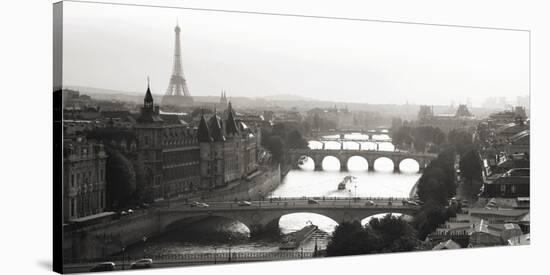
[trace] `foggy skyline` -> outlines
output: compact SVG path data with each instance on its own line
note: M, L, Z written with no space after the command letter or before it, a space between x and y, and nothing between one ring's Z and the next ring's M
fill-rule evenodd
M292 94L320 100L380 104L401 104L405 103L442 105L466 103L468 98L477 107L488 97L506 97L510 102L529 93L529 78L528 33L520 32L335 20L166 9L65 2L64 33L64 86L75 85L142 93L145 89L147 76L151 77L151 91L159 96L165 93L172 69L174 46L174 28L177 20L181 29L183 70L192 96L216 96L225 89L229 97L257 97L281 94Z

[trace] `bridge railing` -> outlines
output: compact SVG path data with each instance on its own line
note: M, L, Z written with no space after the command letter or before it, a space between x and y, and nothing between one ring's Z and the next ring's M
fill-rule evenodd
M314 196L303 196L301 197L271 197L263 199L262 201L291 201L307 201L311 199L321 202L324 201L350 201L348 200L357 201L370 201L368 200L377 201L395 201L400 202L404 200L411 200L407 197L378 197L374 196L370 197L348 197Z
M158 263L176 263L180 262L185 263L206 263L240 261L262 261L271 260L292 259L311 258L317 255L322 255L324 251L318 251L317 254L313 251L303 251L299 250L287 251L236 251L229 252L227 248L223 248L223 252L221 248L216 252L209 252L195 253L189 252L178 254L151 254L145 253L141 256L129 255L119 255L96 258L76 259L66 260L63 264L79 264L94 263L110 261L120 265L124 262L127 267L133 262L145 258L150 258L153 260L153 264Z

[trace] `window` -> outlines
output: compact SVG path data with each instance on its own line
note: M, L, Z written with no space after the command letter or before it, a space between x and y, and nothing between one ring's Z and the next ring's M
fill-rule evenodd
M516 191L516 185L512 185L511 188L511 193L514 193L515 195Z
M500 189L501 193L505 193L506 191L506 185L500 185Z
M75 200L73 197L71 200L71 205L70 210L71 208L70 215L71 217L75 216Z
M102 209L103 207L103 197L104 193L100 191L99 193L99 197L98 208Z
M81 180L81 176L80 173L77 173L77 178L76 183L79 184L80 184Z
M73 173L71 176L71 187L74 188L74 187L75 181L74 183L75 179L75 175Z

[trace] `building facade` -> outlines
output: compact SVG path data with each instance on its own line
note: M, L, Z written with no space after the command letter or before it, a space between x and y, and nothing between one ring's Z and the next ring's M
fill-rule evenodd
M258 131L248 127L244 122L235 119L235 115L230 102L224 116L225 120L216 113L210 117L207 121L204 115L201 116L197 132L197 138L200 144L200 163L201 189L206 190L210 190L225 186L229 183L246 177L257 169Z
M103 145L96 143L87 141L84 137L80 137L65 139L63 146L64 153L63 170L63 216L65 222L100 213L105 210L106 200L106 187L105 176L107 155L103 149Z
M434 114L433 107L424 105L420 107L417 118L418 118L417 123L420 126L430 126L440 128L443 132L448 133L452 130L456 129L467 130L472 129L480 122L469 111L466 105L460 104L455 114Z
M176 115L159 115L159 107L154 105L153 98L148 86L140 114L134 127L138 146L137 161L144 163L146 179L149 184L147 191L153 199L176 197L198 189L200 181L199 162L200 149L195 132L188 124Z

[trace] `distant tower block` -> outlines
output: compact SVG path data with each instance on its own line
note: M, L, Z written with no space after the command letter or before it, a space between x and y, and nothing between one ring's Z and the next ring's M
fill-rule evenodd
M189 106L193 104L193 99L189 92L183 72L181 58L180 33L180 29L179 24L175 27L175 40L174 59L172 75L171 76L169 86L165 95L163 96L161 104L163 106Z

